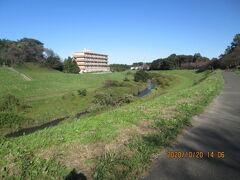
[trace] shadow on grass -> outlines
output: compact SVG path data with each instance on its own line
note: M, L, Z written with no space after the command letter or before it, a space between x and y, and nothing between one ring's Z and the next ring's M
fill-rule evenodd
M75 169L73 169L65 178L65 180L87 180L87 177L82 173L77 173Z

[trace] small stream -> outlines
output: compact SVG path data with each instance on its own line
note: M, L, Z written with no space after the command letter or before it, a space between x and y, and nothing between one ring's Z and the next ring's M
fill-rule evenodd
M6 134L5 137L10 138L17 137L30 134L35 132L46 128L50 128L56 126L61 122L69 118L69 116L65 116L65 117L58 118L46 123L40 125L27 128L24 128L17 131ZM143 97L148 95L154 87L154 83L152 80L145 90L141 91L138 93L138 97ZM84 112L80 112L75 115L76 118L80 118L81 116L90 113L87 111L82 111Z
M9 133L5 135L6 138L10 138L17 137L30 134L35 132L46 128L50 128L56 126L61 122L69 118L71 116L67 116L59 118L58 118L46 123L39 125L27 128L24 128L14 132ZM84 112L80 112L76 114L75 115L76 118L80 118L81 116L90 113L87 111L82 111Z
M149 94L154 87L154 83L152 80L149 85L148 85L146 89L138 93L138 97L143 97Z

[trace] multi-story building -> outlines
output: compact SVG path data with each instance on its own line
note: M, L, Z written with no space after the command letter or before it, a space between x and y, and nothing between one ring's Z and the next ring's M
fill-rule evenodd
M83 51L79 52L77 52L73 53L73 57L74 59L77 63L79 67L81 73L82 72L95 72L110 71L110 68L108 64L108 55L101 54L97 53L94 53L88 50L84 49Z

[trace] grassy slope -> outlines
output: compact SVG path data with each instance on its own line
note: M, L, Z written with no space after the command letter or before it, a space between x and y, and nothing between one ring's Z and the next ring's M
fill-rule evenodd
M77 113L83 111L89 107L93 99L96 90L102 87L106 80L117 80L121 81L127 76L126 73L91 74L67 74L52 70L40 67L36 64L28 64L21 67L16 67L15 69L20 72L26 75L32 79L31 81L26 81L17 73L10 70L6 68L0 68L0 82L1 86L0 91L0 97L9 93L14 95L32 107L21 113L20 114L26 118L26 123L20 126L25 127L43 123L56 118ZM77 90L81 89L86 88L89 94L85 97L77 96ZM122 87L126 91L130 91L131 86L127 87ZM132 78L131 74L128 78ZM118 92L119 96L122 92Z
M102 85L104 81L108 79L115 80L121 80L124 78L124 74L120 73L98 74L99 75L91 74L84 74L80 75L72 74L68 74L62 73L57 71L39 67L39 65L35 64L30 64L20 67L16 67L15 69L23 73L32 78L32 81L26 81L22 79L19 75L5 68L0 68L0 81L2 86L0 90L0 95L3 95L7 93L11 93L16 95L18 97L22 97L28 99L26 100L45 99L51 96L58 96L70 91L75 91L82 88L85 88L89 90L94 90Z
M159 152L160 149L168 146L177 135L182 128L190 123L189 120L192 116L201 112L204 107L219 93L223 86L223 80L220 72L216 72L208 77L205 81L201 81L194 86L181 89L177 88L173 91L164 96L160 96L157 98L144 104L144 111L143 115L147 116L148 121L153 121L146 127L144 127L145 131L150 131L150 133L143 134L133 134L128 144L123 146L119 152L119 150L108 152L102 156L99 156L92 174L95 179L104 179L108 177L119 179L137 179L139 175L148 167L152 155ZM159 110L157 114L156 108ZM184 82L188 85L187 81Z
M25 149L25 152L33 152L33 154L45 154L44 157L53 156L68 167L81 169L89 175L92 166L93 176L97 179L105 179L106 177L121 178L131 177L135 179L144 168L148 165L151 155L159 151L159 148L169 143L177 134L180 129L187 123L189 118L200 111L219 92L223 85L223 80L220 72L216 72L203 81L194 86L192 85L202 78L204 74L197 74L191 71L169 71L162 73L173 74L179 78L178 85L171 89L168 93L147 101L142 100L123 107L91 117L87 117L75 122L60 125L50 129L46 129L30 135L10 140L2 144L0 155L1 165L9 164L9 153L15 158L19 153L19 148ZM59 167L58 176L62 176L68 171L58 164L50 164L49 167ZM49 176L57 176L50 173L46 173L38 163L36 163L38 168L37 173L46 174ZM80 164L68 163L74 159L79 159ZM92 161L91 159L102 154L106 154L99 159ZM82 150L81 147L87 148L87 152ZM78 157L82 153L85 157ZM35 157L31 161L35 164ZM94 149L99 149L95 154ZM21 162L23 160L17 159Z

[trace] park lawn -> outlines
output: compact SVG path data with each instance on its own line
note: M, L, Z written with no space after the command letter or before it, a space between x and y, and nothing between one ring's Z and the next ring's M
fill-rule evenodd
M194 115L198 113L219 93L223 86L223 79L220 71L216 71L208 74L204 73L196 73L192 71L164 71L163 74L173 75L177 77L176 85L161 95L154 96L154 98L140 100L127 105L92 116L83 118L79 120L77 119L70 123L65 123L53 128L43 130L29 135L7 140L2 139L0 154L0 166L4 167L0 172L6 176L16 176L28 178L43 177L48 178L52 177L57 178L61 178L74 168L83 173L87 176L96 179L137 179L141 174L150 164L152 155L159 153L160 150L174 140L184 125L189 124L189 119ZM34 173L25 167L34 167ZM20 171L25 173L13 174ZM46 171L46 166L51 170ZM50 171L53 169L57 171Z

